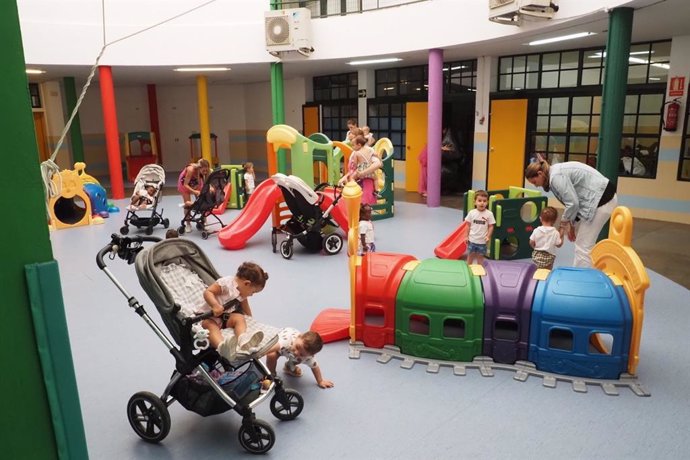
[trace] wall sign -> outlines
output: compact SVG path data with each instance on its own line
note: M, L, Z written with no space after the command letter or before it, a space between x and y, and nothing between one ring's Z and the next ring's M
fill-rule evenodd
M676 76L671 78L669 83L669 87L668 94L670 96L677 96L676 97L684 95L685 85L685 76Z

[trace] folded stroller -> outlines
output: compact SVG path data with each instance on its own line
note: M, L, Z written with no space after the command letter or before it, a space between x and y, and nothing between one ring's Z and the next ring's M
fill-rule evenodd
M271 178L281 190L284 200L293 216L285 223L272 229L272 247L275 254L277 245L277 234L281 233L287 236L280 244L280 253L286 259L290 259L294 252L293 247L295 238L310 252L319 252L322 248L327 255L337 254L343 248L343 238L336 231L338 224L330 218L330 214L337 204L341 196L340 188L333 187L333 201L324 212L320 207L324 198L323 191L328 184L321 184L313 190L299 177L292 175L288 176L279 173L272 176Z
M181 236L187 231L186 227L186 223L195 223L197 229L201 231L201 235L203 239L207 239L210 235L219 231L224 225L219 217L213 213L213 209L217 206L223 203L225 195L225 189L230 180L231 170L221 168L213 171L205 181L200 194L191 206L185 208L185 213L178 231ZM211 224L207 224L207 219L210 215L217 221ZM212 231L207 229L215 224L219 224L219 228Z
M191 241L178 238L163 240L155 237L139 236L129 237L113 234L110 243L100 250L97 256L97 263L128 300L128 304L149 326L164 344L175 359L175 371L161 396L145 391L134 393L127 405L127 416L134 431L146 442L158 443L167 436L171 427L171 420L168 408L175 400L187 409L203 416L218 414L232 409L243 417L238 436L241 446L252 454L264 453L271 449L275 441L275 432L269 424L255 417L252 409L270 397L270 412L280 420L293 420L301 413L304 403L302 396L295 390L284 388L280 378L272 376L258 354L230 363L212 349L203 347L205 340L191 331L204 319L210 317L213 313L197 315L193 313L203 300L203 293L207 286L220 277L207 257L197 245ZM116 256L135 265L140 284L156 307L173 340L150 317L136 298L130 295L103 262L106 254L112 259ZM278 342L278 329L262 325L247 317L247 331L262 330L265 338L259 345L265 351ZM235 333L230 329L222 329L225 336ZM144 246L148 242L157 243Z
M145 227L145 234L151 235L155 226L161 223L165 229L169 227L169 220L162 217L162 209L160 214L157 209L162 197L164 182L165 184L165 171L160 165L154 164L149 164L142 167L135 179L134 184L134 190L132 196L133 203L127 206L127 212L125 218L124 225L120 228L120 232L125 235L128 234L130 224L138 228ZM147 191L148 187L154 187L156 190L155 195L151 196Z

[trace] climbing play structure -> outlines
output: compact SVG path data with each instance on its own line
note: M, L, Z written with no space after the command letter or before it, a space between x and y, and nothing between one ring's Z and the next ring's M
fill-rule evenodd
M451 366L456 373L463 374L466 367L476 367L484 375L491 376L493 368L516 370L516 380L525 380L531 375L543 378L545 386L555 386L558 379L571 381L576 391L585 391L588 384L601 386L607 394L617 394L616 387L627 387L640 396L646 396L650 393L635 379L639 356L645 292L649 285L649 278L639 257L631 246L633 220L629 208L617 207L612 216L608 238L598 243L592 253L594 268L559 267L552 271L537 269L530 263L488 260L482 265L468 265L462 260L438 259L418 260L410 255L377 252L356 256L358 213L361 189L351 182L342 193L348 205L349 226L348 243L351 301L348 329L351 347L351 357L358 357L362 351L381 354L380 362L386 362L395 357L403 360L402 367L411 368L416 362L427 364L429 372L437 372L440 366ZM337 337L334 324L329 324L328 336ZM326 324L322 316L316 324Z
M155 133L139 131L140 132L131 132L125 133L124 146L126 173L127 178L130 182L134 182L142 167L149 164L159 164L158 148L156 142Z
M330 141L324 134L315 134L308 138L302 135L292 127L285 125L274 125L266 133L269 176L279 172L299 177L312 188L321 183L335 184L341 176L341 166L349 157L351 150L349 146L337 141ZM227 249L242 249L249 239L259 230L270 214L272 218L273 228L279 228L289 220L291 215L280 191L272 180L268 179L258 185L240 214L236 219L219 232L218 237L221 245ZM384 161L384 171L391 171L382 177L380 185L383 197L374 208L382 216L393 216L392 167L393 146L388 139L381 139L375 146L375 151ZM344 202L340 201L331 216L347 233L347 221ZM278 171L278 158L282 151L286 153L290 171ZM326 187L320 207L325 210L330 204L332 194Z

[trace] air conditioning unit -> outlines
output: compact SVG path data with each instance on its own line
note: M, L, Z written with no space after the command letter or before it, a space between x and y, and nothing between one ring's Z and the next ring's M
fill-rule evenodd
M293 9L274 10L265 12L265 28L266 50L273 55L277 55L282 52L296 51L306 56L313 52L311 32L311 14L309 9L305 8L295 8Z
M489 0L489 20L503 24L520 25L523 18L532 19L550 19L558 10L557 2L553 0Z

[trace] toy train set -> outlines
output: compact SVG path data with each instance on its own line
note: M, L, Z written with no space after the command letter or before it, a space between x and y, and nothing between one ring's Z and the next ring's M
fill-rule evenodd
M462 260L434 259L419 260L409 255L375 252L361 257L356 255L356 236L352 232L348 237L352 297L349 333L353 358L359 356L357 349L382 349L381 354L390 354L390 350L399 350L399 357L413 364L416 356L422 362L471 362L484 359L503 365L529 365L541 373L570 376L575 380L604 379L608 381L634 379L638 362L643 316L644 294L649 285L649 279L641 261L630 245L632 234L632 216L628 208L618 207L612 215L609 238L598 243L592 251L593 268L558 267L552 271L537 269L532 263L487 260L484 265L468 265ZM357 228L358 190L344 190L350 213L350 229ZM638 395L650 395L645 391L636 391Z

